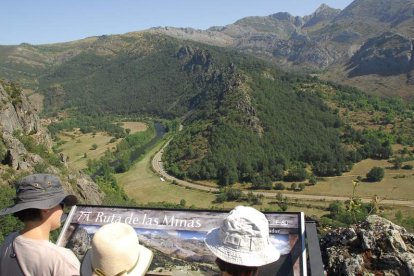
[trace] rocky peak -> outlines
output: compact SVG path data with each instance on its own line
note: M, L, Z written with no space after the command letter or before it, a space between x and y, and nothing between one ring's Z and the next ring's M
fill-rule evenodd
M371 215L364 221L358 224L348 228L342 228L331 231L321 240L321 248L328 275L414 275L414 234L407 232L404 228L397 225L382 217L375 215ZM381 270L382 274L376 274Z
M329 13L330 12L333 10L337 10L339 9L334 9L329 6L328 5L323 3L324 4L322 4L318 7L314 13L315 14Z
M310 15L303 18L305 22L304 27L310 27L322 22L328 22L334 18L339 14L341 10L339 9L334 9L325 4L322 4L315 12Z
M275 19L279 21L287 21L293 23L295 26L300 27L303 23L303 22L301 18L297 16L293 16L290 14L286 12L278 12L280 13L276 13L269 16L270 18Z

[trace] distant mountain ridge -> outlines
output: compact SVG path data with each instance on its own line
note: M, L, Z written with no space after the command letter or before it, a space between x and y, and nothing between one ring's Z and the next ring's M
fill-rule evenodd
M335 9L323 4L313 13L304 17L294 16L282 11L268 16L254 16L243 18L232 24L220 27L212 27L206 30L199 30L188 28L161 27L149 29L148 32L165 34L181 40L190 40L217 46L231 48L266 59L286 68L305 69L318 74L321 78L335 81L359 87L368 93L384 96L400 96L406 99L414 100L413 90L414 76L414 52L413 48L414 28L414 0L355 0L343 10ZM30 78L36 77L37 71L68 60L85 51L95 51L103 55L115 54L124 47L129 47L126 37L135 38L142 36L142 32L134 32L119 36L109 36L93 37L73 42L34 46L27 44L15 46L0 46L0 77L13 80L17 77L30 83ZM383 40L391 37L401 37L386 44Z
M323 3L312 15L301 17L295 16L282 12L262 17L257 16L244 18L224 27L214 27L205 31L170 28L162 28L152 29L153 32L161 32L165 34L215 45L229 47L267 59L271 60L280 65L296 68L309 69L320 73L321 77L357 86L365 90L369 93L390 96L401 96L407 99L414 99L413 90L413 74L414 67L412 42L414 35L414 0L382 0L378 1L370 0L356 0L343 10L333 9ZM393 43L382 43L384 35L390 36L390 34L401 37L401 40ZM384 56L382 62L378 62L378 57L375 53L378 48L391 53ZM366 52L368 47L374 54L358 60L357 56L361 56L360 50ZM352 67L364 68L369 65L375 63L369 70L353 70ZM380 78L389 77L389 81L378 83ZM399 64L403 58L404 63L401 67L389 66ZM400 48L408 49L401 53Z

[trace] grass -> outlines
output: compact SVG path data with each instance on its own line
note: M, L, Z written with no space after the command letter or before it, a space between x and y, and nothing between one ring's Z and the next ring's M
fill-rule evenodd
M238 205L248 205L248 202L227 202L219 204L213 203L216 194L191 189L175 185L169 182L164 182L150 169L150 160L163 144L159 143L127 172L116 175L117 181L124 190L128 197L143 205L150 203L163 202L178 204L183 198L187 204L183 207L193 206L198 209L209 209L213 207L218 209L229 210ZM376 194L382 197L401 199L414 199L413 171L396 170L386 169L386 176L383 181L375 183L362 183L358 186L357 195L363 197L369 197ZM308 194L340 196L350 196L352 192L352 181L358 176L364 176L374 166L389 167L390 165L387 161L365 160L354 166L353 170L340 177L327 178L323 181L319 181L315 186L307 186L303 193ZM86 161L82 154L86 149L90 157L98 158L105 150L113 145L107 143L111 137L102 133L97 133L93 139L91 134L82 135L74 133L69 133L70 136L62 134L62 138L68 141L61 147L68 156L78 157L82 155L81 160L72 160L71 166L81 167ZM304 212L305 216L320 217L329 213L327 209L331 201L289 199L287 212ZM404 217L412 216L412 208L401 206L387 206L382 207L381 215L398 224L395 217L396 213L400 210ZM280 211L276 198L264 198L262 204L252 206L260 210L273 211ZM132 125L128 123L125 127L130 128L131 132L145 130L145 125L141 124ZM91 143L96 143L98 147L95 151L90 150ZM392 178L397 174L405 175L405 178ZM217 185L203 181L203 185ZM281 191L282 195L289 191ZM75 142L79 139L80 143ZM241 187L245 185L237 185Z
M410 170L397 170L389 169L392 165L385 160L377 160L367 159L355 164L352 170L338 177L328 177L313 186L307 186L302 193L305 194L319 195L336 196L347 196L352 194L352 180L356 180L358 176L364 178L370 169L375 166L385 168L385 176L383 180L379 182L361 182L358 188L358 196L370 198L376 195L382 198L406 200L414 200L414 171ZM413 161L406 163L414 165ZM395 176L404 176L402 179Z
M116 142L110 143L109 142L113 137L103 132L98 132L94 135L90 133L84 134L77 130L69 132L61 132L58 136L64 143L59 148L65 155L69 157L68 163L70 167L79 170L86 168L88 159L98 159L103 156L106 150L114 150L117 143L122 141L118 139ZM147 125L142 122L123 122L123 127L131 130L130 134L147 130ZM93 144L97 145L97 149L92 149ZM86 152L87 158L84 157Z
M157 202L164 202L178 204L183 198L186 202L186 207L192 206L199 209L217 208L230 210L237 205L248 205L248 202L227 202L219 204L214 204L215 194L191 189L175 185L169 182L164 182L150 169L150 160L163 144L159 143L127 172L116 175L117 180L129 198L133 199L139 204L145 204ZM380 182L370 183L362 181L358 187L357 196L368 198L378 194L381 198L414 200L414 172L410 170L394 170L389 168L393 165L384 160L375 160L367 159L355 165L351 171L339 177L329 177L319 181L315 186L307 186L301 194L336 196L342 196L346 197L352 195L352 181L359 176L363 178L372 167L377 166L385 168L385 178ZM107 143L112 137L104 133L97 133L94 137L90 134L83 134L76 132L66 132L60 134L60 138L67 142L60 147L69 158L69 165L80 170L86 166L86 160L90 158L99 158L107 149L111 149L116 145ZM294 212L303 212L307 215L319 217L328 213L326 209L331 201L319 201L290 199L287 211ZM411 215L412 208L400 206L384 206L383 215L394 221L396 212L400 209L405 217ZM265 198L262 204L253 206L260 210L278 211L279 209L275 198ZM145 130L147 126L140 122L126 122L123 127L131 129L131 133ZM201 181L204 186L216 186L216 184L208 181ZM90 149L94 143L98 145L96 150ZM234 187L241 188L247 185L238 184ZM83 158L84 151L88 154L88 158ZM414 161L404 163L414 165ZM290 183L284 182L285 186L289 187ZM293 193L285 190L280 193Z
M356 180L358 176L364 179L371 168L377 166L385 169L385 176L383 180L379 182L361 182L358 188L358 197L371 198L376 195L382 198L391 199L410 200L414 200L414 170L397 170L391 169L392 164L385 160L378 160L366 159L354 165L353 169L349 172L345 173L341 176L333 177L326 177L321 180L314 186L308 186L301 192L295 192L287 190L279 191L282 193L288 193L314 195L325 196L337 196L346 197L352 195L352 180ZM217 187L217 184L209 181L197 181L196 183L204 186ZM239 189L247 189L249 185L237 183L232 186ZM292 182L276 181L284 184L286 188L290 188ZM403 163L414 165L413 161ZM276 193L276 190L270 190Z
M83 134L78 131L73 131L71 132L63 132L58 136L62 141L66 141L59 148L65 155L69 157L68 163L70 167L78 170L86 168L88 159L97 159L101 157L107 149L111 150L115 147L116 143L108 143L112 137L105 133L99 132L94 135L90 134ZM97 147L94 151L92 148L93 143L97 145ZM87 158L84 157L85 152L87 154Z
M155 152L160 148L161 144L159 145L153 148L144 158L139 161L128 171L124 173L116 175L117 181L123 188L128 197L135 200L139 204L144 204L152 202L166 202L179 204L182 198L186 201L186 206L190 206L193 205L198 208L210 208L215 197L213 194L189 189L166 182L162 182L159 177L150 169L150 161Z
M123 128L126 129L130 129L131 131L130 133L132 134L138 132L145 131L147 129L147 125L145 123L141 122L123 122L122 125Z

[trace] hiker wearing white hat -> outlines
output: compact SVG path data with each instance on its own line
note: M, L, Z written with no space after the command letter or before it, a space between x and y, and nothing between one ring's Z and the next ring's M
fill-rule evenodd
M63 190L60 180L55 176L48 174L33 174L23 178L17 183L16 190L15 204L0 211L0 215L12 214L22 221L24 225L23 231L11 233L5 240L3 244L0 248L0 275L79 275L80 264L73 252L68 249L57 246L49 241L49 236L51 231L59 228L61 224L61 220L64 205L74 205L77 201L76 197L72 195L66 195Z
M280 258L280 252L271 243L269 237L269 224L264 214L251 207L236 206L223 221L219 228L212 229L207 234L205 241L206 245L217 258L216 262L222 272L222 275L244 276L257 275L258 271L258 267L274 262Z
M81 265L81 276L141 276L145 274L149 267L153 257L153 252L140 244L135 230L130 225L123 223L111 223L103 226L95 233L92 242L92 246L85 255Z

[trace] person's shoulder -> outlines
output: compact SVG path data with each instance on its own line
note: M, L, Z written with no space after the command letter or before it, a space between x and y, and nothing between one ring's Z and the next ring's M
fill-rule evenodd
M54 254L54 259L53 261L55 269L53 270L57 271L61 271L66 273L61 275L77 275L76 273L74 274L74 272L79 272L80 268L80 262L72 251L66 248L58 246L52 243L49 243L48 248L50 250L50 254Z
M73 252L69 249L59 246L50 242L47 245L48 249L50 250L59 256L62 256L66 258L69 257L77 258L76 257Z

